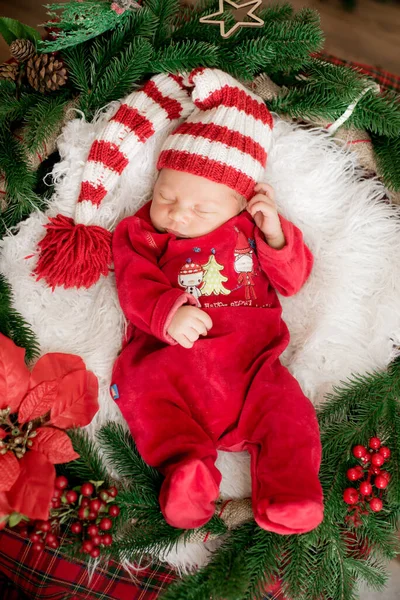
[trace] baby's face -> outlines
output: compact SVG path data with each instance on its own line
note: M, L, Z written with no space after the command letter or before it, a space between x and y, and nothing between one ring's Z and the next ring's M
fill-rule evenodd
M224 184L215 183L203 177L170 169L161 169L154 188L150 214L153 226L160 232L170 232L182 238L195 238L206 234L216 229L228 220L240 213L246 207L246 200L236 192Z

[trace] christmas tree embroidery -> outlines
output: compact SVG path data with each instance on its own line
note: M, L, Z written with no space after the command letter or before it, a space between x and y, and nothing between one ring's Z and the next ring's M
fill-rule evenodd
M203 265L204 275L203 280L202 295L207 296L213 294L222 294L226 295L231 293L231 291L224 287L223 283L229 279L220 273L224 268L224 266L218 263L215 258L215 249L211 248L211 254L207 263Z

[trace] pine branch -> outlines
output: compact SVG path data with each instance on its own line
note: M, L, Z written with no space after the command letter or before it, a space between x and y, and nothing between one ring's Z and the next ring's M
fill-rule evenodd
M27 364L39 356L39 344L36 337L30 327L18 312L12 307L12 295L11 288L4 276L0 274L0 332L7 337L13 340L16 345L26 349L25 360Z
M400 171L399 167L400 161L400 137L395 138L391 138L379 135L369 132L372 142L379 171L382 176L386 186L393 191L400 191Z
M244 559L245 550L253 545L254 533L257 527L255 522L245 524L231 532L230 536L213 556L209 564L198 571L195 575L187 576L181 580L173 583L161 596L161 600L207 600L211 597L217 600L242 600L249 584L249 574Z
M376 134L393 138L397 141L399 139L400 125L400 96L391 90L379 95L376 92L370 91L360 100L349 120L351 124L358 128L363 128Z
M88 102L89 109L94 112L97 108L102 107L114 100L119 100L132 90L133 84L141 79L148 69L149 62L153 54L153 50L152 46L148 40L144 38L135 38L132 42L128 44L121 54L113 57L108 68L106 68L102 77L95 89L93 89Z
M4 127L0 128L0 171L5 175L6 197L7 207L0 217L0 238L4 235L8 229L16 225L22 220L26 218L36 209L41 210L47 203L33 191L37 182L37 174L29 169L26 162L25 150L22 144L14 137L9 129Z
M91 91L90 76L93 66L90 61L90 52L89 54L90 44L81 44L74 47L68 48L61 53L62 60L67 66L70 81L74 84L75 88L79 93L79 102L78 107L86 114L89 97Z
M246 592L244 596L244 600L262 600L265 596L265 590L279 577L281 557L284 553L285 538L266 531L255 526L253 536L254 544L249 547L246 552L246 563L249 574L249 584Z
M9 127L12 123L22 121L23 118L28 110L32 108L39 102L43 95L30 92L18 91L15 83L5 80L0 80L0 127Z
M72 442L74 449L81 457L76 460L63 465L64 469L72 476L82 481L86 481L90 480L97 481L104 481L109 486L110 480L105 465L98 448L90 438L85 430L81 429L72 429L67 432Z
M180 9L179 0L146 0L146 7L158 18L158 26L154 36L154 43L158 45L168 39L171 34L173 21Z
M144 504L148 506L156 506L159 511L158 500L158 494L162 480L162 476L153 468L147 465L140 456L132 437L129 432L123 428L120 424L109 422L102 427L97 434L98 440L106 458L112 467L120 477L130 482L132 491L137 494L137 498Z
M26 127L24 131L24 143L31 152L41 149L46 142L60 126L60 123L64 116L64 110L70 98L69 93L60 93L59 95L43 96L40 102L36 103L36 105L28 110L25 116Z
M161 72L167 72L174 73L182 71L191 70L200 64L209 67L215 67L218 63L218 49L214 46L205 42L198 41L184 40L185 41L170 42L167 46L159 48L150 61L149 66L149 70L156 73Z

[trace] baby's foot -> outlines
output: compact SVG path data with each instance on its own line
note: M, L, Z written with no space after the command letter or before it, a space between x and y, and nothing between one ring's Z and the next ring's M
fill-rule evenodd
M210 520L215 510L214 501L218 498L219 488L211 473L203 461L197 459L193 459L178 466L167 476L162 485L159 498L160 506L164 518L171 526L184 529L190 529L200 527Z
M323 521L323 505L322 501L300 498L302 499L290 498L282 498L262 499L257 503L255 513L255 519L259 526L266 530L281 534L296 534L308 532L317 527Z

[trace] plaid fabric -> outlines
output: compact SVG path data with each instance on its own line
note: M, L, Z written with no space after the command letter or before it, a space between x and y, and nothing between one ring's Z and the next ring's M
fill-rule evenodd
M17 531L4 529L0 534L0 600L41 600L45 599L58 600L153 600L175 580L177 576L173 570L158 564L141 567L140 571L132 571L131 578L126 570L114 562L96 568L90 578L85 562L79 561L71 561L64 559L58 550L47 549L39 555L33 551L32 545L27 539L20 536ZM279 590L278 584L265 596L265 600L285 600Z
M176 577L174 571L163 566L153 564L129 575L126 570L113 561L105 566L98 565L90 578L85 562L80 561L66 561L59 552L48 549L40 554L33 551L31 543L16 532L5 529L0 534L0 571L2 578L0 582L0 598L12 600L25 597L19 594L21 590L30 600L46 599L65 600L154 600ZM12 596L16 587L18 595Z
M349 66L350 67L355 67L364 74L371 77L380 84L382 90L393 90L398 93L400 93L400 75L396 75L382 69L373 67L373 66L355 62L348 61L326 53L317 53L315 56L337 65Z

